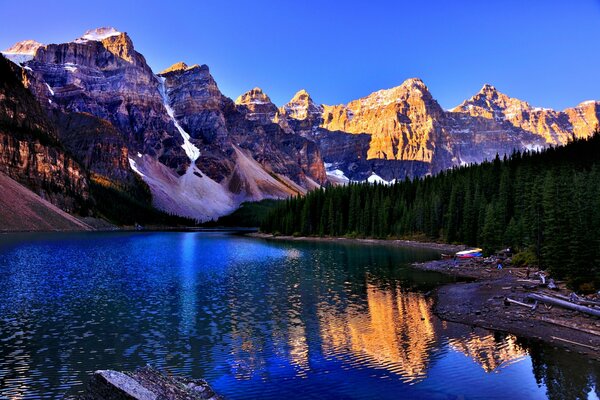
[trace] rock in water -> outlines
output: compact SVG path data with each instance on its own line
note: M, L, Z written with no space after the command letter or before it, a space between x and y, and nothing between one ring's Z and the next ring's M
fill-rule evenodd
M173 376L168 376L151 367L147 366L132 372L121 372L110 370L101 370L94 372L88 383L86 392L77 398L81 400L177 400L181 399L192 400L219 400L223 398L216 394L204 380Z

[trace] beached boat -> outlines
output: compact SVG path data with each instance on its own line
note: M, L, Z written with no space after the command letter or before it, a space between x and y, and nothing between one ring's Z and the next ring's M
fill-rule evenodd
M457 252L456 255L457 258L468 258L481 257L483 256L482 249L480 248L477 248L473 249Z

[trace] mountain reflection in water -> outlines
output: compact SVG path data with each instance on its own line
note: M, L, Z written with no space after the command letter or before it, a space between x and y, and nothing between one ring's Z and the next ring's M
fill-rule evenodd
M409 263L438 257L436 253L424 250L326 243L268 242L216 233L145 233L37 234L4 235L0 236L0 398L55 398L80 392L90 371L101 369L131 370L148 363L173 373L205 378L228 399L389 399L404 398L419 399L594 398L599 378L598 363L542 344L523 341L513 336L441 321L432 313L433 300L424 294L451 278L410 269Z

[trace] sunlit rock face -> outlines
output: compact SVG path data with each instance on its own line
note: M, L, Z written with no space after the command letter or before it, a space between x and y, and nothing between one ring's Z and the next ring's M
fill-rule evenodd
M255 88L241 95L236 99L235 104L240 111L245 114L246 119L254 121L259 121L264 124L272 123L277 120L278 108L264 92L259 88Z
M300 135L316 141L321 149L325 162L344 172L349 179L360 181L366 180L374 174L388 181L400 178L421 176L444 168L450 165L451 159L446 147L445 132L443 128L444 112L439 105L432 97L424 83L418 79L409 79L400 86L392 89L379 91L361 99L337 106L317 105L305 91L299 91L289 103L281 107L279 124L287 126Z
M178 63L156 75L152 71L141 54L136 51L128 35L113 28L97 28L68 43L45 45L28 41L15 46L7 51L24 55L22 80L46 111L52 114L60 126L59 135L69 150L78 155L90 172L119 184L136 184L131 174L135 171L150 186L157 206L169 212L204 220L230 212L243 201L285 197L302 193L326 183L327 179L319 147L313 142L273 122L278 110L259 89L252 92L237 105L221 93L207 66Z
M572 126L573 134L575 138L584 138L589 136L591 132L600 127L600 102L591 100L580 103L577 107L569 108L564 111L568 116Z
M334 130L352 133L366 133L371 135L371 141L366 158L370 158L432 162L434 153L434 142L438 142L442 135L442 129L440 125L444 113L440 106L432 97L424 83L419 79L409 79L400 86L392 89L378 91L364 98L353 101L344 106L326 107L324 111L322 127L329 130Z
M88 32L81 38L69 43L53 44L38 48L32 60L26 63L34 78L45 83L46 88L32 85L31 89L38 98L51 100L50 106L65 111L87 113L110 122L121 132L130 150L152 155L168 166L182 174L187 168L189 161L181 147L183 141L166 112L158 89L159 83L141 54L135 51L131 40L127 34L105 28L100 30Z
M408 79L398 87L378 91L347 104L330 106L316 103L306 90L299 90L289 102L278 108L259 87L240 95L235 101L222 94L207 65L177 63L155 75L142 55L136 51L128 35L113 28L105 27L91 30L69 43L43 45L31 40L20 42L4 52L22 67L21 80L55 121L59 141L82 161L86 169L109 180L126 186L135 183L134 171L151 186L157 206L172 213L206 219L231 211L243 201L286 197L331 183L345 184L351 181L388 182L429 175L454 166L476 163L524 149L538 149L591 135L600 120L600 102L588 101L563 111L536 108L523 101L505 95L487 84L475 95L450 111L444 111L421 79Z
M375 175L386 181L416 177L434 173L455 166L491 160L497 155L509 155L516 150L536 150L551 145L564 144L573 139L590 136L598 124L600 103L591 100L563 112L533 107L526 102L508 96L487 84L475 95L450 111L443 111L421 79L413 78L394 88L375 92L366 97L336 106L317 106L304 91L298 93L290 103L282 107L278 122L282 126L290 127L297 133L316 141L319 145L325 162L351 180L366 180Z
M248 194L250 200L301 193L325 183L326 176L319 150L316 144L296 134L289 134L273 122L277 109L260 89L255 89L237 99L237 104L221 93L207 66L184 67L160 74L165 80L165 89L175 117L204 155L196 161L196 165L213 179L227 185L234 195L243 197ZM266 177L258 177L267 174L278 183L265 185ZM255 190L256 187L273 187L273 190ZM250 163L260 169L251 168Z
M526 102L510 97L500 92L493 86L485 84L479 93L455 108L452 111L476 117L482 117L487 120L494 120L503 125L504 131L509 131L514 128L540 136L547 144L564 144L573 138L573 129L568 115L563 112L558 112L550 109L534 108Z
M44 110L18 78L24 75L25 71L6 60L4 57L0 57L0 70L2 78L0 82L0 170L47 200L67 211L81 211L85 206L89 196L87 175L81 166L63 147L59 142L56 128Z
M19 64L23 63L32 59L34 55L38 48L44 45L34 40L26 40L17 43L6 50L2 51L2 54L8 59L15 63Z

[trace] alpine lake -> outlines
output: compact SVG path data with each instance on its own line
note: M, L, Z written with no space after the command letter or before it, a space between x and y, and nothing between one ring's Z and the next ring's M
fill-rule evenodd
M83 392L88 375L97 369L132 370L149 364L165 372L204 379L227 399L599 399L600 365L584 357L540 343L505 334L442 321L433 314L433 299L427 294L437 286L454 281L450 277L411 269L412 262L439 258L439 253L431 250L345 243L265 241L226 232L110 232L102 233L25 233L0 235L0 398L58 398Z

